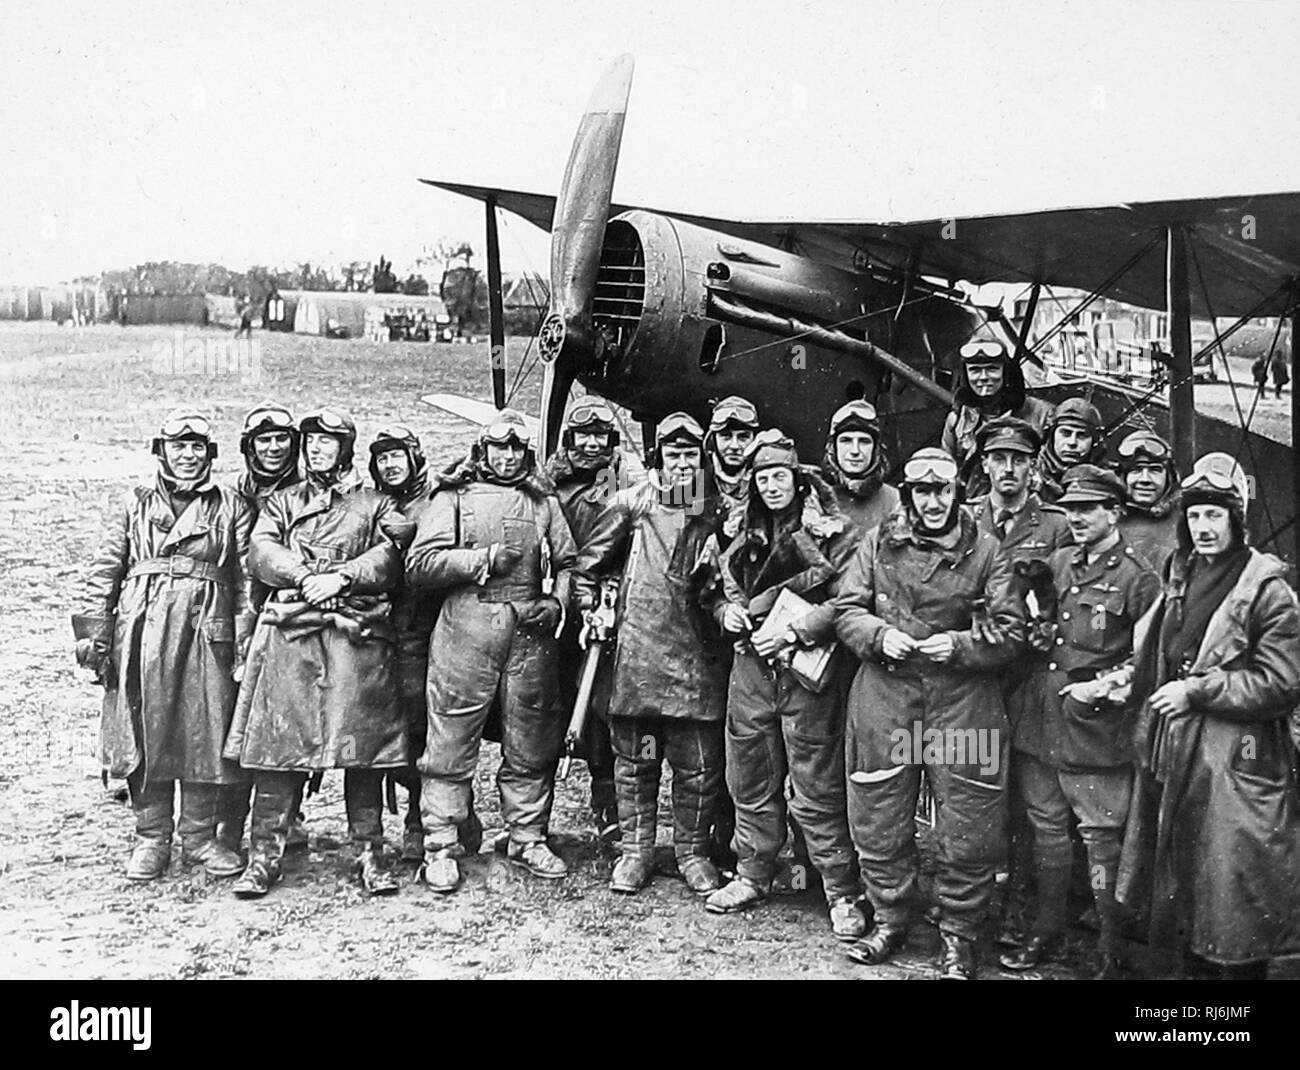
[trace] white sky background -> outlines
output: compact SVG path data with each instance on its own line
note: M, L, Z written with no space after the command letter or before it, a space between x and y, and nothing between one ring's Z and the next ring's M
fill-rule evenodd
M637 62L615 196L618 200L730 218L901 219L1022 211L1073 205L1300 189L1300 3L1159 2L735 3L381 3L352 3L34 5L8 14L0 86L0 282L50 282L154 259L268 265L391 257L401 272L438 236L464 237L482 252L482 207L417 183L420 176L555 192L587 96L607 61L628 50ZM504 218L501 244L507 269L547 269L548 237L513 216Z

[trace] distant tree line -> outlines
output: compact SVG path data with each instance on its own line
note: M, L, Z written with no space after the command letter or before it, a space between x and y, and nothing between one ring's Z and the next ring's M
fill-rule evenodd
M260 308L271 293L281 290L393 293L416 295L439 294L460 334L485 334L488 329L488 291L484 275L472 265L473 248L465 241L442 239L434 248L427 248L404 279L397 276L391 261L381 255L375 263L355 261L334 267L305 261L291 267L251 266L241 273L215 263L199 264L174 261L154 261L75 280L79 283L102 285L110 294L186 294L209 293L248 297L254 308ZM535 330L543 309L507 309L507 332L528 335ZM436 288L430 285L429 278L438 278Z

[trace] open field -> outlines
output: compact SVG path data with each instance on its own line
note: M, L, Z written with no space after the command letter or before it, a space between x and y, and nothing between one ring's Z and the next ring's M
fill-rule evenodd
M349 408L359 423L359 456L382 422L401 420L416 428L435 467L463 452L474 429L417 403L417 394L433 390L485 395L488 381L485 346L376 345L259 332L261 374L185 374L162 366L176 335L167 328L0 326L0 442L7 459L0 487L0 673L6 685L0 693L0 975L28 977L922 977L931 976L939 939L931 927L918 924L911 948L892 966L868 971L848 963L829 931L819 893L777 899L745 916L720 918L707 914L680 882L664 875L636 899L614 897L606 888L612 859L599 847L586 813L586 774L579 765L559 791L552 830L573 874L558 885L534 880L483 848L458 894L442 899L413 883L413 867L404 867L399 896L368 901L349 876L340 775L328 775L322 794L306 802L312 851L289 860L284 882L261 902L237 902L224 884L174 866L166 879L143 887L121 876L133 825L118 784L101 785L97 760L98 690L74 665L68 617L105 511L130 483L153 478L147 443L165 412L182 402L209 410L222 434L218 474L238 473L237 429L244 410L269 396L299 411L326 402ZM487 746L476 785L488 841L500 826L494 787L496 747ZM1090 936L1075 934L1069 963L1039 973L1075 977ZM187 329L183 340L221 351L230 334ZM535 409L538 375L517 399ZM387 816L390 843L400 832L400 819Z

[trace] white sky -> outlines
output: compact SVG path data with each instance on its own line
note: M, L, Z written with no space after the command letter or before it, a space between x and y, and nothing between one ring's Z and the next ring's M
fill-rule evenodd
M278 264L391 257L400 271L440 235L466 238L482 251L482 207L416 183L427 176L554 193L586 98L607 61L627 50L638 60L615 197L623 201L733 218L906 219L1190 196L1300 189L1300 3L1159 2L733 3L387 3L347 3L41 4L8 14L0 87L0 282L47 282L153 259ZM547 236L511 216L501 232L505 267L546 269Z

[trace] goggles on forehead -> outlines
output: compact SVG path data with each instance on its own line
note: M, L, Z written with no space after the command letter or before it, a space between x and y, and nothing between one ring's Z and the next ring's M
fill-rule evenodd
M669 416L659 425L656 435L656 440L661 444L680 444L682 440L689 440L690 445L700 446L702 439L702 432L698 424L688 415Z
M615 421L615 415L612 409L605 403L601 401L579 401L571 411L568 420L569 428L578 429L596 424L604 424L612 426Z
M330 409L322 409L315 416L315 421L321 430L332 433L347 433L350 429L348 423L340 414Z
M1136 433L1126 437L1117 447L1117 453L1122 459L1129 460L1140 454L1145 454L1158 461L1163 461L1171 457L1171 450L1168 444L1154 434L1146 433Z
M1194 472L1182 480L1180 485L1183 490L1189 490L1206 487L1220 491L1240 492L1238 481L1230 471L1206 469Z
M949 459L929 458L913 458L903 466L904 483L916 485L944 485L956 481L958 470L956 463Z
M188 414L181 416L169 417L163 424L161 430L162 437L168 439L175 439L188 436L210 439L211 435L210 425L206 418L195 414Z
M749 451L753 452L763 446L775 446L793 448L794 442L778 428L768 428L758 433L749 446Z
M999 361L1005 357L1006 353L1005 347L999 342L993 341L972 341L962 346L960 350L960 356L963 361L970 362L988 362Z
M280 430L291 431L296 429L292 416L287 410L276 407L257 409L249 413L245 420L245 430L259 432L273 430Z
M393 440L408 442L416 438L412 430L403 425L387 425L379 431L376 437L376 441Z
M740 424L749 427L756 426L759 421L756 407L747 401L728 401L718 405L712 412L710 420L711 427L721 430L729 423Z
M483 442L498 445L503 445L513 440L519 445L527 447L530 442L530 436L526 428L514 422L498 421L486 427L482 435Z

